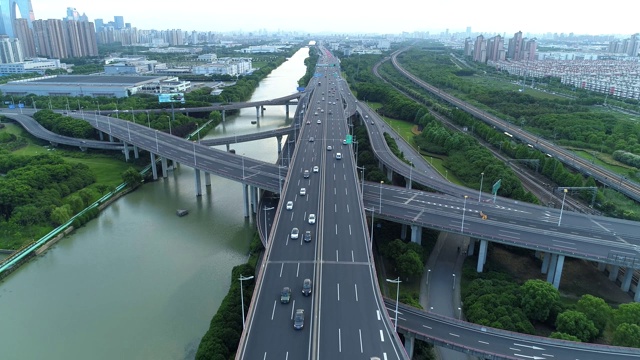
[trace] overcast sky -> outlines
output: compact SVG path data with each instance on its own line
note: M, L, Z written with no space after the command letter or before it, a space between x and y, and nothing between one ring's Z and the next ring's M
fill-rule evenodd
M640 31L637 0L609 0L605 2L591 2L572 0L538 0L530 2L507 0L480 1L476 0L377 0L325 0L321 1L257 0L232 1L224 0L115 0L91 1L31 0L36 19L63 18L67 7L76 7L80 14L86 13L91 21L99 17L108 22L116 15L123 16L125 21L140 29L174 29L221 32L234 31L278 30L314 33L322 32L337 33L393 33L424 31L439 33L447 29L451 32L463 32L469 25L474 32L511 34L520 30L524 33L535 33L616 34L627 36Z

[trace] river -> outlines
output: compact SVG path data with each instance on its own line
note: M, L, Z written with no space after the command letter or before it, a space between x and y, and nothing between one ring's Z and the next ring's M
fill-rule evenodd
M20 268L0 283L0 359L192 359L212 317L229 289L231 268L246 261L249 243L254 231L254 219L243 218L242 191L239 183L212 176L212 187L201 197L195 197L193 169L183 166L169 173L168 178L144 186L114 203L96 219L61 241L46 253ZM296 91L297 80L305 74L304 60L308 55L308 48L303 48L260 83L250 100L255 101L288 95ZM226 123L217 127L207 137L254 132L258 127L250 123L255 117L255 109L244 109L238 116L228 117ZM267 139L233 146L238 153L272 163L276 161L276 139ZM291 121L284 118L285 108L281 107L268 107L260 123L259 131L280 127ZM189 216L177 217L174 212L179 208L189 209Z

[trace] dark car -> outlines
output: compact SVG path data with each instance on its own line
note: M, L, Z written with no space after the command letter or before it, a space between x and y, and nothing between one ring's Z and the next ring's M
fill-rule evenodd
M298 330L303 329L304 325L304 310L302 309L296 309L294 317L294 329Z
M312 291L312 283L310 279L305 279L303 282L302 293L304 296L308 296L311 295Z
M303 237L304 242L311 242L312 240L312 238L311 231L306 231Z
M281 303L286 304L290 302L291 296L291 289L288 287L284 287L281 293L280 299Z

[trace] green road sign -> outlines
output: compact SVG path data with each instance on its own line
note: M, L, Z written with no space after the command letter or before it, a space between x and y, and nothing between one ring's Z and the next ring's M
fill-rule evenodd
M353 136L351 135L346 135L346 144L352 144L353 142Z
M501 179L500 179L495 183L493 184L492 193L494 195L496 195L501 185Z

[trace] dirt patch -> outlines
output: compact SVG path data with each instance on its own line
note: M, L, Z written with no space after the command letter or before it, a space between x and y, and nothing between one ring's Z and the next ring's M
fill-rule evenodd
M419 129L419 126L418 125L414 125L411 129L411 132L415 135L420 135L422 133Z
M599 271L593 263L578 259L565 258L559 290L562 296L576 299L587 293L603 299L611 305L633 302L633 298L627 293L623 292L618 284L609 280L607 273ZM513 276L515 281L522 283L531 279L539 279L546 280L546 275L541 273L541 260L534 258L531 254L520 251L511 251L510 249L493 245L489 255L489 263L494 263Z

